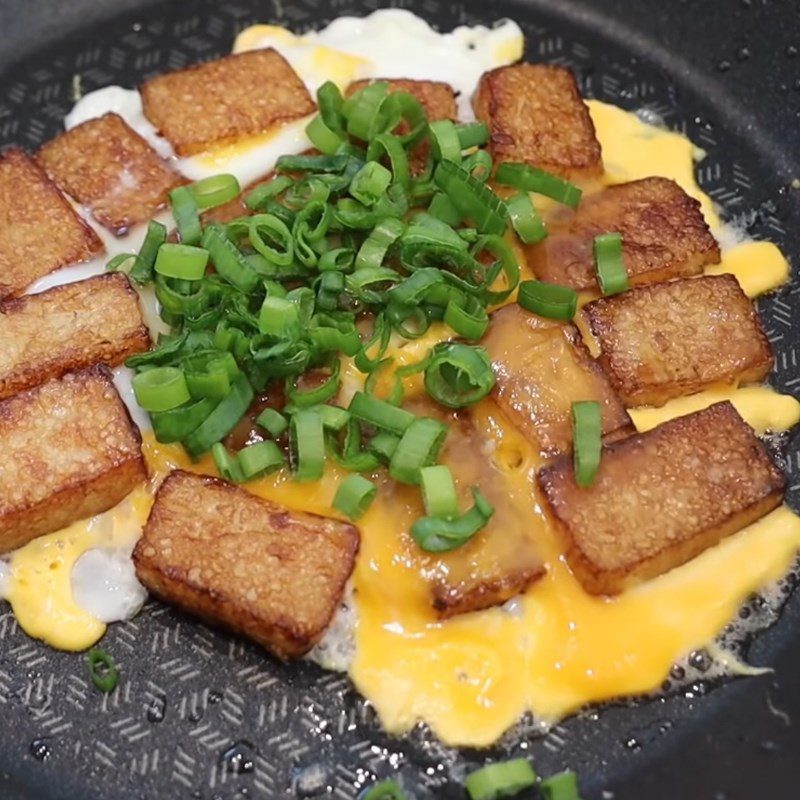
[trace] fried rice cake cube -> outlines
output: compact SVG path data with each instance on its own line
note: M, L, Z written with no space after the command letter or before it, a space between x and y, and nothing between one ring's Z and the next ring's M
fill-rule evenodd
M142 537L133 552L138 578L154 595L212 623L219 624L251 638L282 659L302 656L321 638L341 600L359 548L359 530L352 524L308 513L295 511L261 498L218 478L175 470L160 486Z
M638 287L626 292L591 302L582 311L600 348L599 362L626 406L660 406L672 398L697 392L715 383L740 384L762 381L773 368L773 353L755 308L731 274L683 279Z
M141 437L113 383L111 372L104 365L96 365L19 393L0 402L0 450L4 454L0 466L0 553L15 549L37 537L62 528L78 520L96 515L114 506L148 476L141 450Z
M633 424L603 371L591 356L575 326L544 319L513 304L493 312L488 332L482 342L490 357L496 378L493 396L500 407L528 441L534 444L545 457L571 451L572 444L571 410L573 402L591 400L600 402L602 410L602 434L607 439L619 438L633 432Z
M282 55L271 47L232 55L154 77L140 87L145 115L172 145L178 155L187 156L263 133L276 125L306 116L315 110L315 105L304 83Z
M582 200L577 210L562 209L548 219L548 236L541 244L525 246L527 262L539 279L581 290L598 290L593 249L594 238L602 233L619 232L622 237L623 260L631 286L700 274L705 265L720 263L720 250L703 217L699 203L672 180L660 177L651 177L611 186Z
M103 226L118 235L124 234L133 225L147 221L168 201L168 191L186 181L154 149L117 114L107 113L101 117L88 120L58 136L40 148L37 158L42 166L59 187L77 201L90 209L94 218Z
M84 280L55 287L38 294L28 295L0 303L0 375L0 399L76 370L100 363L113 367L122 363L128 356L148 350L151 345L150 334L143 322L137 294L123 273L107 273Z
M355 81L345 90L348 96L376 81L387 82L390 93L400 91L407 92L420 102L429 121L442 120L456 121L458 116L455 91L448 83L428 80L398 79L377 79ZM430 148L428 140L418 143L410 152L410 164L412 173L418 176L425 168ZM408 126L404 121L398 129L400 133L408 132Z
M603 171L601 149L589 111L580 94L573 72L565 67L542 64L519 63L494 69L482 75L472 103L476 117L488 125L490 134L489 149L495 162L521 162L572 180L599 177Z
M779 506L785 493L786 480L750 427L743 420L727 400L690 415L673 419L645 433L605 446L593 485L581 488L575 482L572 460L563 457L540 471L537 477L551 514L567 545L566 555L572 570L588 593L612 595L681 565Z
M425 560L424 571L430 586L432 605L442 619L499 605L522 593L545 574L545 567L534 538L529 491L526 482L514 481L514 472L524 466L519 460L524 449L522 437L510 428L499 447L483 419L502 417L502 413L491 400L485 400L486 416L479 419L470 412L444 413L428 401L419 401L411 407L414 413L436 417L448 424L450 430L439 460L450 468L457 490L460 508L469 508L474 501L469 488L477 484L494 508L494 513L486 525L467 542L451 552L432 554ZM414 488L398 487L397 501L406 504L415 503Z
M0 155L0 300L19 295L33 282L56 269L88 260L105 248L98 236L80 217L54 184L32 158L19 148L9 148Z

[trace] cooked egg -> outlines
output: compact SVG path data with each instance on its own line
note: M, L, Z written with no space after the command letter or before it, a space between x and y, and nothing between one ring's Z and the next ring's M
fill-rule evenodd
M506 606L439 622L432 611L418 553L411 549L401 552L400 530L407 529L414 511L379 498L361 520L362 546L352 588L332 626L310 656L331 669L348 669L358 689L371 701L389 732L400 733L425 720L446 744L483 746L492 743L528 709L540 720L554 721L588 702L656 690L677 658L715 638L745 597L785 573L800 543L800 518L783 507L680 568L616 598L588 597L566 566L560 544L536 503L530 469L538 460L521 437L500 418L489 400L476 409L479 420L521 451L526 469L506 468L514 489L510 502L523 504L549 569L545 578ZM0 562L0 597L9 598L22 629L56 647L76 651L95 643L109 622L131 616L145 598L128 557L153 500L144 485L116 509L30 543ZM344 86L355 79L370 77L423 78L446 81L458 90L461 118L471 118L469 102L481 72L518 59L524 44L518 25L507 20L491 29L480 26L439 33L408 11L381 10L364 19L342 17L320 31L298 36L277 26L257 25L240 33L235 50L274 46L290 61L311 90L329 78ZM724 245L724 263L708 271L733 273L751 297L780 285L788 276L788 263L773 244L747 242L723 225L711 200L694 181L694 161L701 155L687 138L605 103L589 101L611 183L657 174L673 178L700 202L707 219ZM638 409L631 414L640 431L727 398L758 432L786 430L800 420L800 403L767 387L719 387L654 409ZM300 152L309 146L303 119L257 138L175 163L190 178L232 171L243 185L270 172L279 154ZM143 117L138 91L111 87L84 96L66 120L68 127L113 109L170 158L171 150ZM319 483L298 485L274 476L248 484L249 490L293 507L328 514L336 483L332 470ZM157 444L149 431L144 433L144 450L155 481L174 467L214 473L210 457L193 464L179 446ZM90 264L59 271L39 282L35 290L100 272L112 253L137 250L143 231L139 228L121 240L104 235L110 253ZM401 363L417 361L446 331L435 325L419 340L393 343L392 355ZM142 429L150 427L131 396L128 372L120 369L115 380ZM342 380L347 392L359 389L364 376L345 367ZM152 296L145 302L153 318Z

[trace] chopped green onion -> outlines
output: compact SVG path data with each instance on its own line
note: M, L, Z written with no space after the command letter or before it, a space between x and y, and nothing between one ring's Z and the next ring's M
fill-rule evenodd
M392 456L389 466L390 476L396 480L404 483L415 484L420 483L420 472L422 468L433 464L436 460L443 445L448 432L447 426L437 420L431 418L421 417L415 419L403 434Z
M234 199L239 195L241 190L237 178L231 174L219 174L199 180L187 187L194 199L198 210L202 211L222 205Z
M374 784L366 789L358 796L357 800L407 800L407 795L396 781L389 779L385 779Z
M279 175L267 182L257 186L246 195L245 202L246 207L253 211L259 211L263 210L265 205L290 187L294 183L293 179L285 175Z
M400 237L405 229L405 224L398 219L389 217L382 220L378 223L364 242L359 250L355 260L355 270L380 267L390 246Z
M202 228L199 216L197 203L193 194L188 186L179 186L169 192L169 200L173 215L175 219L181 243L188 245L196 245L200 243Z
M337 432L342 430L350 421L350 412L338 406L332 405L325 404L317 406L317 411L322 416L323 428Z
M164 366L158 367L136 374L131 382L138 404L149 412L161 412L176 408L191 399L190 393L184 373L180 368Z
M499 798L510 797L529 787L536 784L536 775L528 760L520 758L504 762L488 765L469 774L465 780L465 788L471 800L495 800Z
M230 433L245 414L254 396L254 391L246 376L241 374L232 384L230 393L216 405L214 409L198 427L183 440L184 447L193 458L197 458Z
M332 155L336 153L344 140L340 134L328 127L322 117L319 115L313 118L306 127L306 134L313 145L321 152L328 155Z
M572 404L571 413L572 418L573 452L576 484L584 487L592 485L599 467L602 447L602 413L600 403L596 401L580 401Z
M546 318L561 320L571 320L574 316L577 308L578 296L576 292L568 287L558 285L536 280L528 280L520 283L517 302L522 308Z
M433 157L438 161L449 161L458 164L461 160L461 146L455 124L450 120L436 120L429 123L429 130L431 137Z
M343 154L339 155L286 155L279 157L276 163L276 171L281 172L305 172L340 173L348 164L350 156Z
M253 247L268 261L280 267L287 267L291 265L294 257L294 239L292 233L286 223L273 214L259 214L250 218L248 225L248 238Z
M456 490L451 471L446 465L435 465L422 468L420 472L420 483L427 516L434 517L451 518L457 515L458 510Z
M154 266L155 272L165 277L183 280L200 280L204 276L209 256L208 250L189 245L174 243L164 243L159 249Z
M323 475L325 454L324 434L322 417L315 409L301 409L292 416L290 427L292 447L294 459L294 474L295 480L304 482L319 480Z
M110 654L99 648L91 648L87 654L87 660L91 679L96 688L104 693L111 693L117 685L119 680L119 670Z
M577 777L572 770L566 770L553 775L542 781L540 785L540 791L547 800L580 800Z
M512 226L522 242L528 244L540 242L547 236L547 231L541 217L534 207L527 193L520 193L506 200L507 207Z
M237 457L231 454L222 442L217 442L211 447L211 452L217 468L222 478L236 484L245 482L245 478Z
M515 187L524 191L537 193L551 198L572 208L577 208L583 192L577 186L557 176L542 170L520 163L503 163L497 168L494 179L496 183Z
M286 395L290 402L297 407L304 408L324 403L338 393L340 385L340 362L339 358L334 358L331 373L322 383L312 389L302 390L298 389L291 378L287 379L286 388Z
M594 252L597 278L601 291L605 295L612 295L626 291L629 286L628 276L623 261L622 238L620 233L607 233L596 236L594 240Z
M427 552L446 552L462 546L487 524L494 512L494 508L483 495L478 487L471 487L475 504L461 516L453 518L427 516L414 521L411 530L412 537L421 549Z
M465 150L486 144L489 139L489 130L487 125L482 122L474 122L455 125L455 129L459 140L461 150Z
M284 465L284 459L283 454L275 442L269 440L250 444L239 451L237 455L238 463L244 480L248 480L265 475L278 469Z
M443 321L459 335L465 338L475 340L480 339L486 331L489 325L489 317L485 308L473 296L466 296L462 302L450 300L445 309Z
M243 292L252 292L259 283L259 277L236 246L219 230L214 227L210 226L204 230L202 244L207 250L217 272L222 278Z
M381 113L383 105L388 93L388 86L386 82L377 81L367 85L345 100L342 107L342 112L347 122L347 131L352 136L366 142L387 128L386 115Z
M300 317L298 306L290 300L280 297L267 295L264 300L259 315L258 325L260 333L282 338L293 338L299 333Z
M162 412L151 412L151 420L156 440L162 443L169 443L181 441L196 429L209 415L215 407L216 401L208 398L204 398L194 403Z
M437 167L434 173L434 181L446 193L453 204L463 216L474 221L479 232L502 235L507 227L508 213L505 203L491 191L492 190L453 162L443 161Z
M462 215L445 192L436 192L433 197L427 210L428 214L448 225L452 227L458 226L462 220Z
M349 193L357 200L367 206L373 206L386 191L391 183L392 173L385 167L377 162L367 162L353 178L350 184Z
M285 417L279 412L272 408L265 408L256 418L255 422L267 431L273 439L278 439L286 430L289 424Z
M372 503L377 493L377 485L358 474L352 474L338 488L332 504L338 510L351 519L355 520L361 517Z
M321 255L318 261L317 267L320 272L333 271L347 272L352 268L355 260L355 251L351 248L342 247L332 249L327 251Z
M370 441L368 445L368 450L376 455L382 462L387 463L389 462L401 438L386 431L381 431L374 436Z
M167 240L167 229L162 223L152 220L148 224L147 231L134 264L129 273L129 277L139 285L144 285L151 281L157 255L160 248Z
M435 345L430 362L426 368L424 380L426 389L432 398L443 405L453 408L459 408L474 404L485 397L495 385L495 378L488 355L483 348L459 343L447 342Z
M367 152L367 160L378 162L383 160L383 155L387 158L391 167L392 181L397 184L405 190L409 189L410 181L410 172L408 156L399 137L389 133L382 133L372 139L369 144Z
M326 81L317 90L317 103L320 115L327 127L333 131L340 134L344 132L344 126L345 122L342 113L343 99L340 91L337 85L331 81Z
M353 417L380 429L399 435L403 435L416 419L414 414L363 392L356 392L349 405L348 409Z

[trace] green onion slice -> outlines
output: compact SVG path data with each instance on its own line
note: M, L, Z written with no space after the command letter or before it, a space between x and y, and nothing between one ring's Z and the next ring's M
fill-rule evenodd
M119 680L119 670L110 654L99 648L91 648L87 654L87 662L91 679L96 688L102 692L107 693L112 692L117 685Z
M494 800L515 795L524 789L533 786L536 782L536 775L528 760L521 758L489 765L475 771L468 775L465 780L465 788L471 800Z
M381 431L374 436L370 441L368 445L368 450L373 453L384 463L388 464L401 438L386 431Z
M581 800L579 793L578 783L576 774L570 770L566 770L549 777L541 782L540 787L541 792L547 800Z
M169 192L169 201L176 223L181 243L188 245L196 245L200 243L202 228L199 216L197 203L193 194L188 186L179 186Z
M485 397L495 385L495 378L487 352L483 348L454 342L445 342L434 346L430 362L425 370L424 382L427 391L432 398L443 405L453 408L460 408L474 404Z
M561 320L572 320L577 309L578 293L568 287L536 280L528 280L520 283L517 299L517 303L526 310L546 318Z
M382 161L384 156L388 159L391 169L393 183L397 184L407 191L410 185L410 170L408 157L403 145L401 138L389 133L382 133L373 138L370 142L367 151L367 161Z
M207 250L217 272L223 279L241 291L247 293L252 292L259 283L259 276L235 245L221 230L213 226L209 226L204 230L202 244Z
M401 220L390 217L382 220L377 224L360 248L355 260L355 270L380 267L390 246L402 235L405 229L405 225Z
M389 466L390 476L396 480L404 483L415 484L420 483L420 472L423 467L429 466L436 461L446 438L448 431L447 426L437 420L431 418L422 417L415 418L403 434L392 456Z
M547 237L547 230L541 217L534 207L527 193L520 193L506 200L508 211L512 226L522 242L528 244L538 243Z
M216 404L215 400L204 398L188 405L184 405L164 412L151 412L151 420L157 441L164 443L171 443L180 441L189 435L206 419L213 410Z
M187 187L195 201L197 208L201 212L224 204L237 197L241 191L237 178L231 174L219 174L199 180Z
M412 537L421 549L428 552L446 552L457 548L464 544L483 528L494 513L494 509L477 486L471 488L475 504L461 516L453 518L426 516L415 521L411 529Z
M322 476L324 468L325 448L323 422L322 417L316 409L302 409L292 415L290 429L295 480L303 482L319 480Z
M450 469L445 465L435 465L422 468L420 472L420 483L427 516L431 517L450 518L455 517L458 512L456 489Z
M508 212L505 203L491 191L491 189L454 163L444 160L437 167L434 173L434 181L447 195L453 204L464 217L473 220L480 233L503 235L507 226Z
M321 116L319 115L313 118L306 127L306 134L313 145L324 154L331 155L335 154L344 141L343 137L340 133L329 128Z
M361 517L367 510L374 500L377 493L377 488L376 484L360 475L352 474L337 489L332 505L349 518L355 520Z
M375 205L388 188L392 180L392 173L385 167L378 162L370 161L365 164L353 178L350 184L349 193L357 200L367 206Z
M496 184L512 186L527 192L532 192L546 196L572 208L576 208L580 202L582 190L573 184L557 176L542 170L520 163L507 163L498 166L494 177Z
M198 427L183 440L183 444L188 453L194 458L211 449L213 445L228 435L245 414L254 396L254 391L246 376L242 374L232 383L231 391L214 409Z
M199 280L203 278L208 260L209 254L207 250L190 245L173 243L165 243L159 248L154 267L155 272L165 277L186 280Z
M267 203L282 193L294 183L293 179L285 175L279 175L267 182L257 186L246 195L245 202L246 207L253 211L259 211L263 210Z
M239 467L244 480L248 480L265 475L278 469L284 465L284 457L279 447L272 441L267 440L248 445L238 452L237 457Z
M459 164L461 160L462 145L455 124L450 120L436 120L429 123L429 130L431 138L433 155L437 161L448 161Z
M597 279L601 290L604 295L612 295L626 291L629 286L628 276L623 263L622 236L618 233L607 233L596 236L594 240L594 251Z
M256 423L267 431L273 439L278 439L287 429L289 424L285 416L278 411L272 408L265 408L256 418Z
M391 779L387 779L378 782L367 788L358 796L357 800L407 800L407 795L397 782Z
M340 385L340 362L339 357L332 358L331 374L320 384L311 389L302 390L297 388L295 381L291 378L287 378L286 387L286 396L293 405L299 408L306 408L324 403L338 393Z
M398 435L403 435L416 419L414 414L364 392L356 392L349 405L348 409L353 417L382 430Z
M478 340L484 335L489 325L489 317L487 311L475 297L466 295L462 301L450 300L445 309L443 320L449 327L459 335L467 339Z
M236 456L231 454L222 442L217 442L211 447L211 452L217 468L222 478L236 484L243 483L245 480L241 467Z
M470 122L472 123L457 124L455 128L459 141L461 149L465 150L483 145L487 143L489 139L489 130L487 125L482 122Z
M573 452L576 483L580 486L586 487L592 485L599 467L602 447L602 415L600 403L596 401L580 401L572 404L571 414L572 418Z
M191 396L184 373L180 368L166 366L153 368L135 375L132 381L132 387L138 403L143 408L149 412L159 412L173 409L190 400Z

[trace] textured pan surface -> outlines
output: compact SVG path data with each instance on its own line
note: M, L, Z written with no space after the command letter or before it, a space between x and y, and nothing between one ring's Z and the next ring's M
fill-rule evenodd
M120 661L124 681L117 693L106 699L89 687L82 657L52 652L19 632L7 605L0 606L0 799L74 800L239 799L296 796L295 787L310 789L320 776L323 797L353 798L359 781L398 772L416 797L463 797L460 788L447 782L483 760L487 754L455 753L431 741L423 729L397 741L381 733L371 708L354 693L346 678L305 665L285 667L264 656L260 649L211 630L152 602L134 622L113 626L103 643ZM698 174L705 189L733 216L747 221L754 236L775 240L798 264L800 244L796 227L800 193L786 185L800 173L796 126L800 97L800 58L790 48L800 46L800 20L795 2L690 0L498 3L423 1L401 3L446 28L513 15L528 36L528 57L575 67L585 93L628 108L647 107L710 151ZM795 595L777 625L754 641L749 659L777 666L774 676L727 683L711 692L701 683L653 703L617 706L571 718L542 738L518 732L490 756L529 754L543 775L569 765L579 771L589 800L684 797L729 800L795 797L800 738L800 600ZM71 105L73 75L81 74L84 92L111 83L133 86L149 76L228 52L235 32L255 21L272 22L303 30L342 14L370 12L377 3L348 0L318 4L310 0L163 3L135 13L136 1L2 0L0 66L24 58L0 75L0 146L13 143L32 149L59 132L61 118ZM759 304L778 355L774 383L789 392L800 383L800 336L791 324L800 317L800 283ZM800 502L800 451L791 441L787 451L791 503ZM770 615L756 600L750 612ZM59 39L61 29L79 32Z

